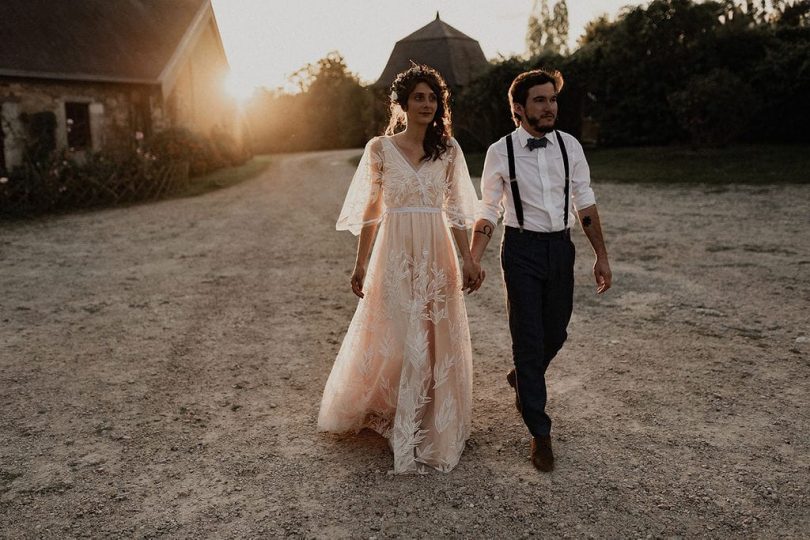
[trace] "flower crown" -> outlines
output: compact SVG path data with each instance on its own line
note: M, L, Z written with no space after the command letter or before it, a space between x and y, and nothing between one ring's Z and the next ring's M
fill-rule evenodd
M411 67L407 70L399 74L392 84L392 90L389 96L392 102L398 101L399 97L395 88L402 86L404 80L411 77L428 76L437 76L441 82L441 77L436 70L427 65L417 64L411 60Z

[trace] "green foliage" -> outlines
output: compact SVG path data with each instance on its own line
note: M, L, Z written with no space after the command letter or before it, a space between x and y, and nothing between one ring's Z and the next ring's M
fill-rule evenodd
M776 141L810 141L810 134L807 129L810 119L810 75L810 27L801 28L780 28L769 38L764 48L762 60L744 72L751 73L747 77L758 96L762 101L766 114L758 115L751 124L747 138L751 140Z
M188 178L187 163L159 162L154 157L139 150L132 150L125 153L103 151L80 157L71 155L68 151L53 153L38 162L26 160L23 165L12 170L7 181L0 186L0 216L10 216L116 204L161 197L173 192L184 185Z
M175 193L176 196L197 196L213 190L229 187L237 184L249 179L257 176L269 167L272 162L272 156L266 155L257 155L238 166L219 169L213 172L194 178L193 182L189 182L184 189Z
M740 136L756 113L757 104L752 87L726 69L715 69L707 74L694 76L690 78L683 89L670 95L669 100L681 126L690 133L692 142L695 146L725 146Z
M502 135L514 129L508 102L508 89L513 79L520 73L530 68L531 62L517 57L511 57L492 63L488 68L465 87L455 101L453 111L455 135L464 149L469 151L484 149Z
M98 152L46 151L47 135L36 139L27 138L24 163L10 171L6 181L0 184L0 216L7 216L119 204L163 197L187 191L189 177L207 174L224 167L243 164L248 156L229 134L215 129L210 137L201 136L184 129L175 128L159 132L141 147L130 144L120 137L116 138L117 144L111 144ZM47 133L48 123L42 120L43 132ZM28 121L34 118L48 118L41 115L30 115ZM30 137L40 132L29 129Z
M193 177L208 173L223 167L238 165L245 162L247 155L240 147L229 133L222 130L214 130L209 138L182 128L171 128L158 133L145 143L144 150L162 162L187 162L189 166L189 174Z
M603 143L610 145L643 144L663 144L682 137L682 132L675 116L669 105L668 98L673 91L680 89L691 75L702 68L701 63L705 61L704 51L711 48L714 35L713 31L721 11L717 3L694 4L689 0L655 0L646 7L638 7L628 11L616 22L602 24L589 30L589 34L575 55L575 61L581 65L588 79L585 83L595 102L592 112L594 117L602 126L601 135Z
M254 146L261 152L282 152L363 146L367 136L366 125L370 120L368 111L372 93L363 87L356 76L349 72L344 60L338 53L334 52L322 59L299 70L292 78L300 91L296 94L266 91L254 98L247 109L254 138Z
M454 132L466 151L482 150L513 128L506 93L513 78L522 71L539 67L561 70L566 84L560 96L559 129L597 140L601 146L662 145L673 143L720 144L736 141L809 141L810 116L810 11L810 0L653 0L644 6L626 7L614 21L604 16L589 22L576 52L567 55L567 6L565 1L536 0L526 36L531 58L500 58L452 97ZM294 77L299 93L265 92L255 98L248 111L256 148L264 152L313 150L362 146L369 137L380 132L387 115L385 92L363 87L338 53L334 53L298 72ZM688 88L696 94L687 98Z
M810 178L805 171L810 170L810 153L807 146L757 143L732 145L724 148L712 147L690 148L686 146L604 148L585 149L592 179L595 183L682 184L707 184L720 186L730 184L809 184ZM471 176L481 176L485 154L464 152ZM358 154L354 166L361 158Z
M560 70L565 76L565 87L560 97L560 115L558 119L559 128L578 136L584 101L584 89L581 83L582 77L579 66L571 62L570 58L552 53L545 53L529 60L517 57L503 58L493 63L462 90L454 105L454 127L457 139L465 150L478 151L485 149L493 142L515 128L508 102L508 89L513 79L522 72L539 68Z
M737 144L722 148L702 148L694 149L684 146L604 148L585 150L594 183L614 182L678 184L682 183L716 185L733 184L770 184L781 183L806 184L810 182L807 172L810 168L810 155L807 145L795 145L758 143L754 144Z
M747 111L752 91L768 115L743 114L732 131L737 140L766 140L805 141L809 138L803 127L810 119L804 96L810 94L809 58L810 30L806 26L787 26L786 15L794 4L780 3L769 8L762 3L737 4L731 1L695 3L691 0L655 0L647 6L628 9L614 22L602 18L591 23L571 60L583 77L581 81L593 99L586 111L600 123L600 142L609 145L640 145L665 144L697 137L702 141L708 128L695 131L697 119L686 120L680 116L687 108L694 114L700 109L694 103L688 107L682 99L670 99L686 89L689 84L699 87L702 100L725 99L738 103L712 105L713 117L703 119L704 126L723 116L718 109ZM722 68L741 81L741 93L725 92L715 85L713 99L707 86ZM790 16L791 25L801 18Z
M776 19L776 25L783 27L807 27L810 23L810 1L805 0L787 6L785 0L780 0L778 3L780 7L778 15Z
M534 0L532 10L529 18L526 39L528 53L530 57L551 53L558 54L568 54L568 38L569 30L568 11L566 0L558 0L550 11L548 0Z

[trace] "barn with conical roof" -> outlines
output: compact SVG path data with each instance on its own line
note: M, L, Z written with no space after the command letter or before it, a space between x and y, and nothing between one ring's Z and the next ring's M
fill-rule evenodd
M456 90L466 85L477 73L488 65L486 57L477 41L441 20L438 11L433 21L397 42L379 79L372 85L376 88L388 88L398 73L407 69L413 62L429 65L440 72L450 87Z

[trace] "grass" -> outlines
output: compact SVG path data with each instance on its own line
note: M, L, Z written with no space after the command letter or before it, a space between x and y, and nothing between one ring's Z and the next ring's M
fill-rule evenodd
M273 158L271 155L257 155L242 165L240 166L224 168L202 176L191 178L186 189L173 195L173 197L186 197L197 196L215 190L231 186L239 183L256 176L265 170L270 164Z
M715 149L708 148L695 150L687 147L665 147L643 148L598 149L585 152L591 167L591 176L599 181L617 182L748 184L792 183L810 183L810 145L736 145L727 148Z
M697 150L681 146L663 147L603 148L586 150L592 178L598 182L656 183L672 184L677 183L734 184L810 183L810 145L770 145L737 145L725 148L702 148ZM472 176L480 176L483 165L484 154L466 154L467 162Z

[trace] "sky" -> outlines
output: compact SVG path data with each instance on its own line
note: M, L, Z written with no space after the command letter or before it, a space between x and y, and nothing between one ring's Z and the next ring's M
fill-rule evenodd
M237 97L247 97L257 85L272 88L284 87L288 77L306 64L315 62L331 51L337 51L342 54L350 71L356 73L365 84L375 81L382 72L396 42L432 21L438 11L442 20L478 41L487 59L524 53L526 28L533 0L315 0L211 0L231 69L229 88ZM568 0L570 47L574 47L587 22L603 14L614 18L623 6L642 4L646 2L630 0Z

